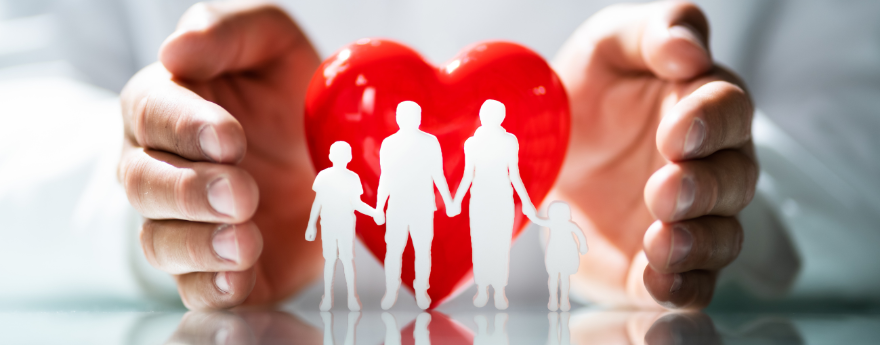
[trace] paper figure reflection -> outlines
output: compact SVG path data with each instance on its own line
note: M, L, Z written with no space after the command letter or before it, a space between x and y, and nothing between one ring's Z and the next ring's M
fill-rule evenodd
M474 321L477 326L477 334L474 338L473 345L506 345L510 344L507 329L508 314L504 313L496 313L494 320L494 327L491 334L489 331L487 318L483 315L478 315L474 316Z
M361 312L349 312L348 317L346 337L344 341L344 345L356 345L356 329L361 317ZM333 332L333 314L330 312L321 312L321 316L324 327L323 345L335 345L335 342Z
M549 329L547 343L547 345L570 345L570 331L569 324L570 314L566 312L559 313L553 312L548 313Z

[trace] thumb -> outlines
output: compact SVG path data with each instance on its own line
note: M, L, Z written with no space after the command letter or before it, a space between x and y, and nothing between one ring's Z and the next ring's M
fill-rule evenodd
M665 1L639 5L623 4L610 6L598 12L585 22L562 47L554 60L554 66L564 78L584 78L584 73L568 73L564 71L585 71L587 76L604 70L627 75L631 74L650 73L665 80L684 80L693 78L709 70L712 66L712 60L708 48L708 22L700 9L694 4L676 1ZM578 80L572 79L569 84Z
M214 3L199 3L191 7L181 18L176 32L166 39L160 49L159 60L174 76L191 80L207 80L224 73L252 69L279 58L284 54L295 50L312 54L316 60L317 55L300 29L282 9L272 4L245 2L216 2Z
M701 10L695 4L679 2L664 2L652 5L659 6L660 11L651 11L644 27L641 42L641 55L645 64L652 73L663 79L672 80L684 80L693 78L709 70L712 66L712 60L708 45L708 37L709 31L708 22Z

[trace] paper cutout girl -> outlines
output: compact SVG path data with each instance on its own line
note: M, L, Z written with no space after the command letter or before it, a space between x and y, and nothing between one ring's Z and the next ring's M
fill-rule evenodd
M533 223L549 228L549 237L545 251L545 263L549 276L548 286L550 291L550 299L548 305L549 310L554 311L558 310L567 311L571 308L569 298L570 276L578 271L579 263L578 246L581 254L586 254L588 249L584 232L571 219L571 211L569 205L560 201L555 201L549 205L549 220L541 219L536 216L530 218ZM560 292L560 299L557 299L557 288ZM574 241L572 234L576 236L578 242Z

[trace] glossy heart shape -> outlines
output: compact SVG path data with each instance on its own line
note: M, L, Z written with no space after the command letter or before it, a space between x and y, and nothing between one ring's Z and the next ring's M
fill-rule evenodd
M480 124L478 114L481 104L489 98L506 104L506 117L502 126L517 137L520 145L519 166L524 184L533 202L538 206L552 186L561 166L568 143L570 130L570 111L566 93L558 77L542 57L522 46L508 42L484 42L470 46L440 67L432 66L413 50L392 40L362 39L343 48L321 64L310 82L305 105L305 128L311 159L317 172L332 165L328 157L329 147L335 141L346 141L351 145L353 158L348 167L360 176L364 189L363 201L374 206L380 173L379 149L383 139L397 131L395 111L398 103L408 100L418 103L422 109L421 130L436 135L442 148L445 175L452 192L456 191L464 169L463 145ZM468 286L472 277L472 258L468 212L469 196L464 199L461 215L447 218L442 200L435 189L438 208L434 218L434 233L429 294L432 300L432 308L453 297ZM370 217L357 213L356 230L359 238L380 262L385 262L384 226L377 226ZM414 252L410 238L403 255L402 281L411 291L414 277ZM520 213L521 203L517 196L514 238L522 231L527 219Z

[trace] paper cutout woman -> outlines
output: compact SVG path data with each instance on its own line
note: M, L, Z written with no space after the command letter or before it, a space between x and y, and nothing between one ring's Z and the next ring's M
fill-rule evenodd
M480 307L485 306L488 300L488 285L492 286L495 292L494 299L496 307L502 310L508 308L508 301L504 292L508 280L509 266L509 258L514 220L514 208L513 189L517 192L522 202L522 212L529 217L535 216L535 208L531 202L520 176L518 166L518 142L515 136L507 132L501 125L505 116L505 108L502 103L494 100L487 100L481 107L479 115L481 124L472 137L466 140L464 145L465 157L465 170L454 201L456 214L460 210L462 199L469 188L471 195L469 210L474 279L478 287L473 301L475 306Z
M358 175L346 168L352 157L350 145L342 140L331 144L329 157L334 166L317 173L312 189L317 193L311 209L310 217L305 237L307 241L313 241L316 236L316 224L319 214L321 219L321 237L325 262L324 273L324 293L319 310L326 311L331 309L333 304L332 287L337 257L342 261L348 289L348 306L351 311L360 311L361 304L356 292L356 280L353 243L355 234L355 211L374 217L382 217L382 213L364 203L360 198L364 191Z
M570 276L578 271L579 265L578 247L581 254L586 254L588 249L584 232L571 219L571 211L569 205L560 201L554 201L549 207L549 220L542 219L537 217L530 217L533 223L549 228L549 237L545 251L545 263L549 276L548 286L550 293L550 299L548 305L549 311L556 311L558 307L563 311L569 311L571 307L569 299ZM560 290L560 298L557 300L557 290ZM578 242L574 241L572 234L576 236Z

